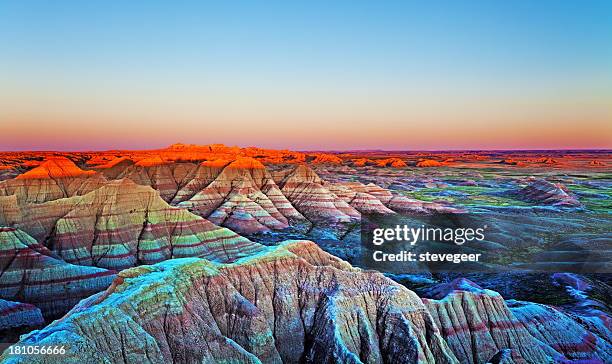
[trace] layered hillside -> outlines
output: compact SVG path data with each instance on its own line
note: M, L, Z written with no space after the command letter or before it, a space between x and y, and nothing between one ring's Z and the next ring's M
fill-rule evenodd
M415 294L378 273L360 271L324 252L311 242L289 242L228 265L195 258L167 261L156 265L134 268L121 272L115 284L108 290L84 301L62 320L55 322L46 328L22 338L21 344L66 345L68 355L53 357L12 358L14 363L80 362L153 363L179 362L308 363L352 363L375 362L414 363L459 363L439 333L426 308Z
M18 203L39 203L78 195L82 195L95 189L107 182L103 175L98 174L93 171L85 171L80 168L69 159L62 157L52 157L37 167L12 179L5 180L0 182L0 196L8 196L15 195Z
M439 213L455 213L461 210L440 204L439 203L422 201L403 196L395 195L390 191L372 183L366 184L358 182L344 182L346 183L325 184L331 191L362 213L367 214L390 214L395 212L424 214Z
M546 343L570 360L589 362L612 362L612 346L610 342L598 335L596 330L586 330L588 326L581 323L579 318L573 317L557 308L541 304L521 301L509 301L508 305L513 315L521 322L531 335L540 341Z
M24 327L35 327L44 323L44 320L41 311L34 305L0 299L0 332L7 330L11 330Z
M291 203L295 206L298 211L311 221L317 223L329 223L333 224L346 223L358 220L360 216L359 212L324 186L324 182L312 169L305 165L298 165L298 166L281 174L277 174L277 182L283 193Z
M423 299L442 335L455 355L461 363L484 363L495 357L504 358L511 363L524 363L569 362L573 360L596 363L610 362L612 358L612 346L605 340L588 331L572 318L551 307L535 304L513 302L513 307L509 308L505 300L496 292L484 289L469 280L461 278L438 287L432 293L432 299Z
M54 317L65 312L82 299L105 289L111 283L115 276L114 272L101 268L80 266L67 263L56 256L49 250L22 231L12 228L0 228L0 297L7 300L32 304L39 308L46 317ZM33 308L21 313L35 316L34 324L41 323Z
M520 198L524 200L542 205L545 205L559 207L568 207L572 208L582 206L576 198L569 194L567 190L562 185L553 183L541 178L531 178L527 180L527 184L522 188L512 192Z
M549 362L602 363L611 361L610 343L585 330L578 322L549 306L513 303L511 309L498 293L481 288L469 281L461 279L439 286L429 299L419 299L413 292L375 272L361 271L324 252L313 243L304 241L289 241L231 264L216 263L205 259L189 258L124 270L108 290L83 301L63 319L22 338L21 344L38 345L67 345L67 355L59 357L11 357L14 363L35 363L84 361L125 363L138 362L213 362L236 361L248 363L367 363L371 362L416 363L545 363Z
M151 264L167 259L180 257L197 256L229 261L258 250L258 245L253 243L230 230L219 227L183 209L170 206L160 198L159 193L149 187L138 185L127 178L111 182L85 195L30 206L23 210L26 214L17 226L31 234L39 241L44 241L46 246L55 254L66 262L82 265L88 265L118 270L142 264Z
M160 156L155 156L139 160L136 162L126 158L118 158L105 164L95 167L98 171L110 179L122 179L127 178L139 184L151 187L159 192L161 197L167 202L171 202L176 197L179 190L189 183L195 180L204 180L207 184L212 181L212 177L204 178L198 168L198 164L186 162L180 163L173 163L163 160Z
M231 228L239 232L250 233L282 229L288 227L291 220L304 220L303 216L294 208L280 190L263 164L253 158L239 158L230 162L223 161L217 162L205 162L200 166L198 176L214 176L213 180L209 182L202 178L194 179L177 193L174 202L180 201L177 206L184 207L201 216L206 217L214 223Z

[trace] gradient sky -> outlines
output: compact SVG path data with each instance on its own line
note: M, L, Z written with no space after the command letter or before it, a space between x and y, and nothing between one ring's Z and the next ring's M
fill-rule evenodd
M612 148L612 1L301 1L264 2L252 1L55 1L1 0L0 5L0 150L84 150L120 148L156 148L177 142L203 144L222 143L232 145L298 149L497 149Z

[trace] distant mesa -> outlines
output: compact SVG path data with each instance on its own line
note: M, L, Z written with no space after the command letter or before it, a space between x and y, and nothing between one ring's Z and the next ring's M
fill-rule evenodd
M160 156L152 156L137 161L135 164L138 166L148 167L160 165L167 163L167 162L163 160Z
M444 166L446 163L430 159L425 159L418 162L417 162L416 166L419 167L437 167Z
M525 166L526 164L522 161L520 161L512 159L504 159L498 163L509 165L518 166Z
M310 162L310 163L315 164L330 164L339 165L343 164L343 163L342 159L334 155L329 154L317 153L318 154L310 155L311 158L313 158Z
M358 167L365 167L363 166L374 164L374 162L366 158L361 158L357 159L353 159L352 161L352 165Z
M555 165L559 163L557 160L549 157L541 157L543 158L536 159L535 162L538 163L542 164Z
M375 164L379 167L389 167L400 168L407 167L407 165L402 159L398 158L388 158L386 159L377 160Z

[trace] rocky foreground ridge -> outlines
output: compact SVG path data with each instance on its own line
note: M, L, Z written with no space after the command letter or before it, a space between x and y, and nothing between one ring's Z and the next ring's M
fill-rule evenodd
M565 316L550 322L542 318L542 309L509 308L497 293L485 290L463 279L441 287L436 298L422 300L411 291L376 272L362 271L324 252L315 243L304 241L288 241L232 263L224 264L196 258L179 259L122 271L107 290L82 301L69 314L45 328L22 337L21 344L44 345L66 345L68 354L60 357L2 357L3 363L111 362L115 363L222 362L265 363L478 363L491 362L524 363L569 362L573 359L604 363L612 360L610 344L594 334L587 334L581 326ZM555 325L563 326L564 330L556 330Z

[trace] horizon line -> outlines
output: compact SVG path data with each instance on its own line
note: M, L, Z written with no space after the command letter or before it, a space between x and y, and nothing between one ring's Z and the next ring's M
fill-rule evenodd
M237 147L242 149L251 148L255 148L271 150L286 150L303 153L336 153L359 152L385 152L389 153L398 152L542 152L565 151L583 151L612 152L612 148L521 148L513 149L515 148L467 149L461 148L439 149L386 149L382 148L332 149L300 149L276 148L270 148L250 146L227 145L220 143L214 143L212 144L186 144L184 145L200 147L215 145L222 145L230 148ZM123 149L119 148L107 149L71 150L47 149L9 150L0 150L0 153L26 153L30 152L49 153L82 153L95 152L100 153L105 152L126 151L135 152L158 151L168 149L174 145L179 145L184 143L175 143L164 147L156 148L132 149Z

